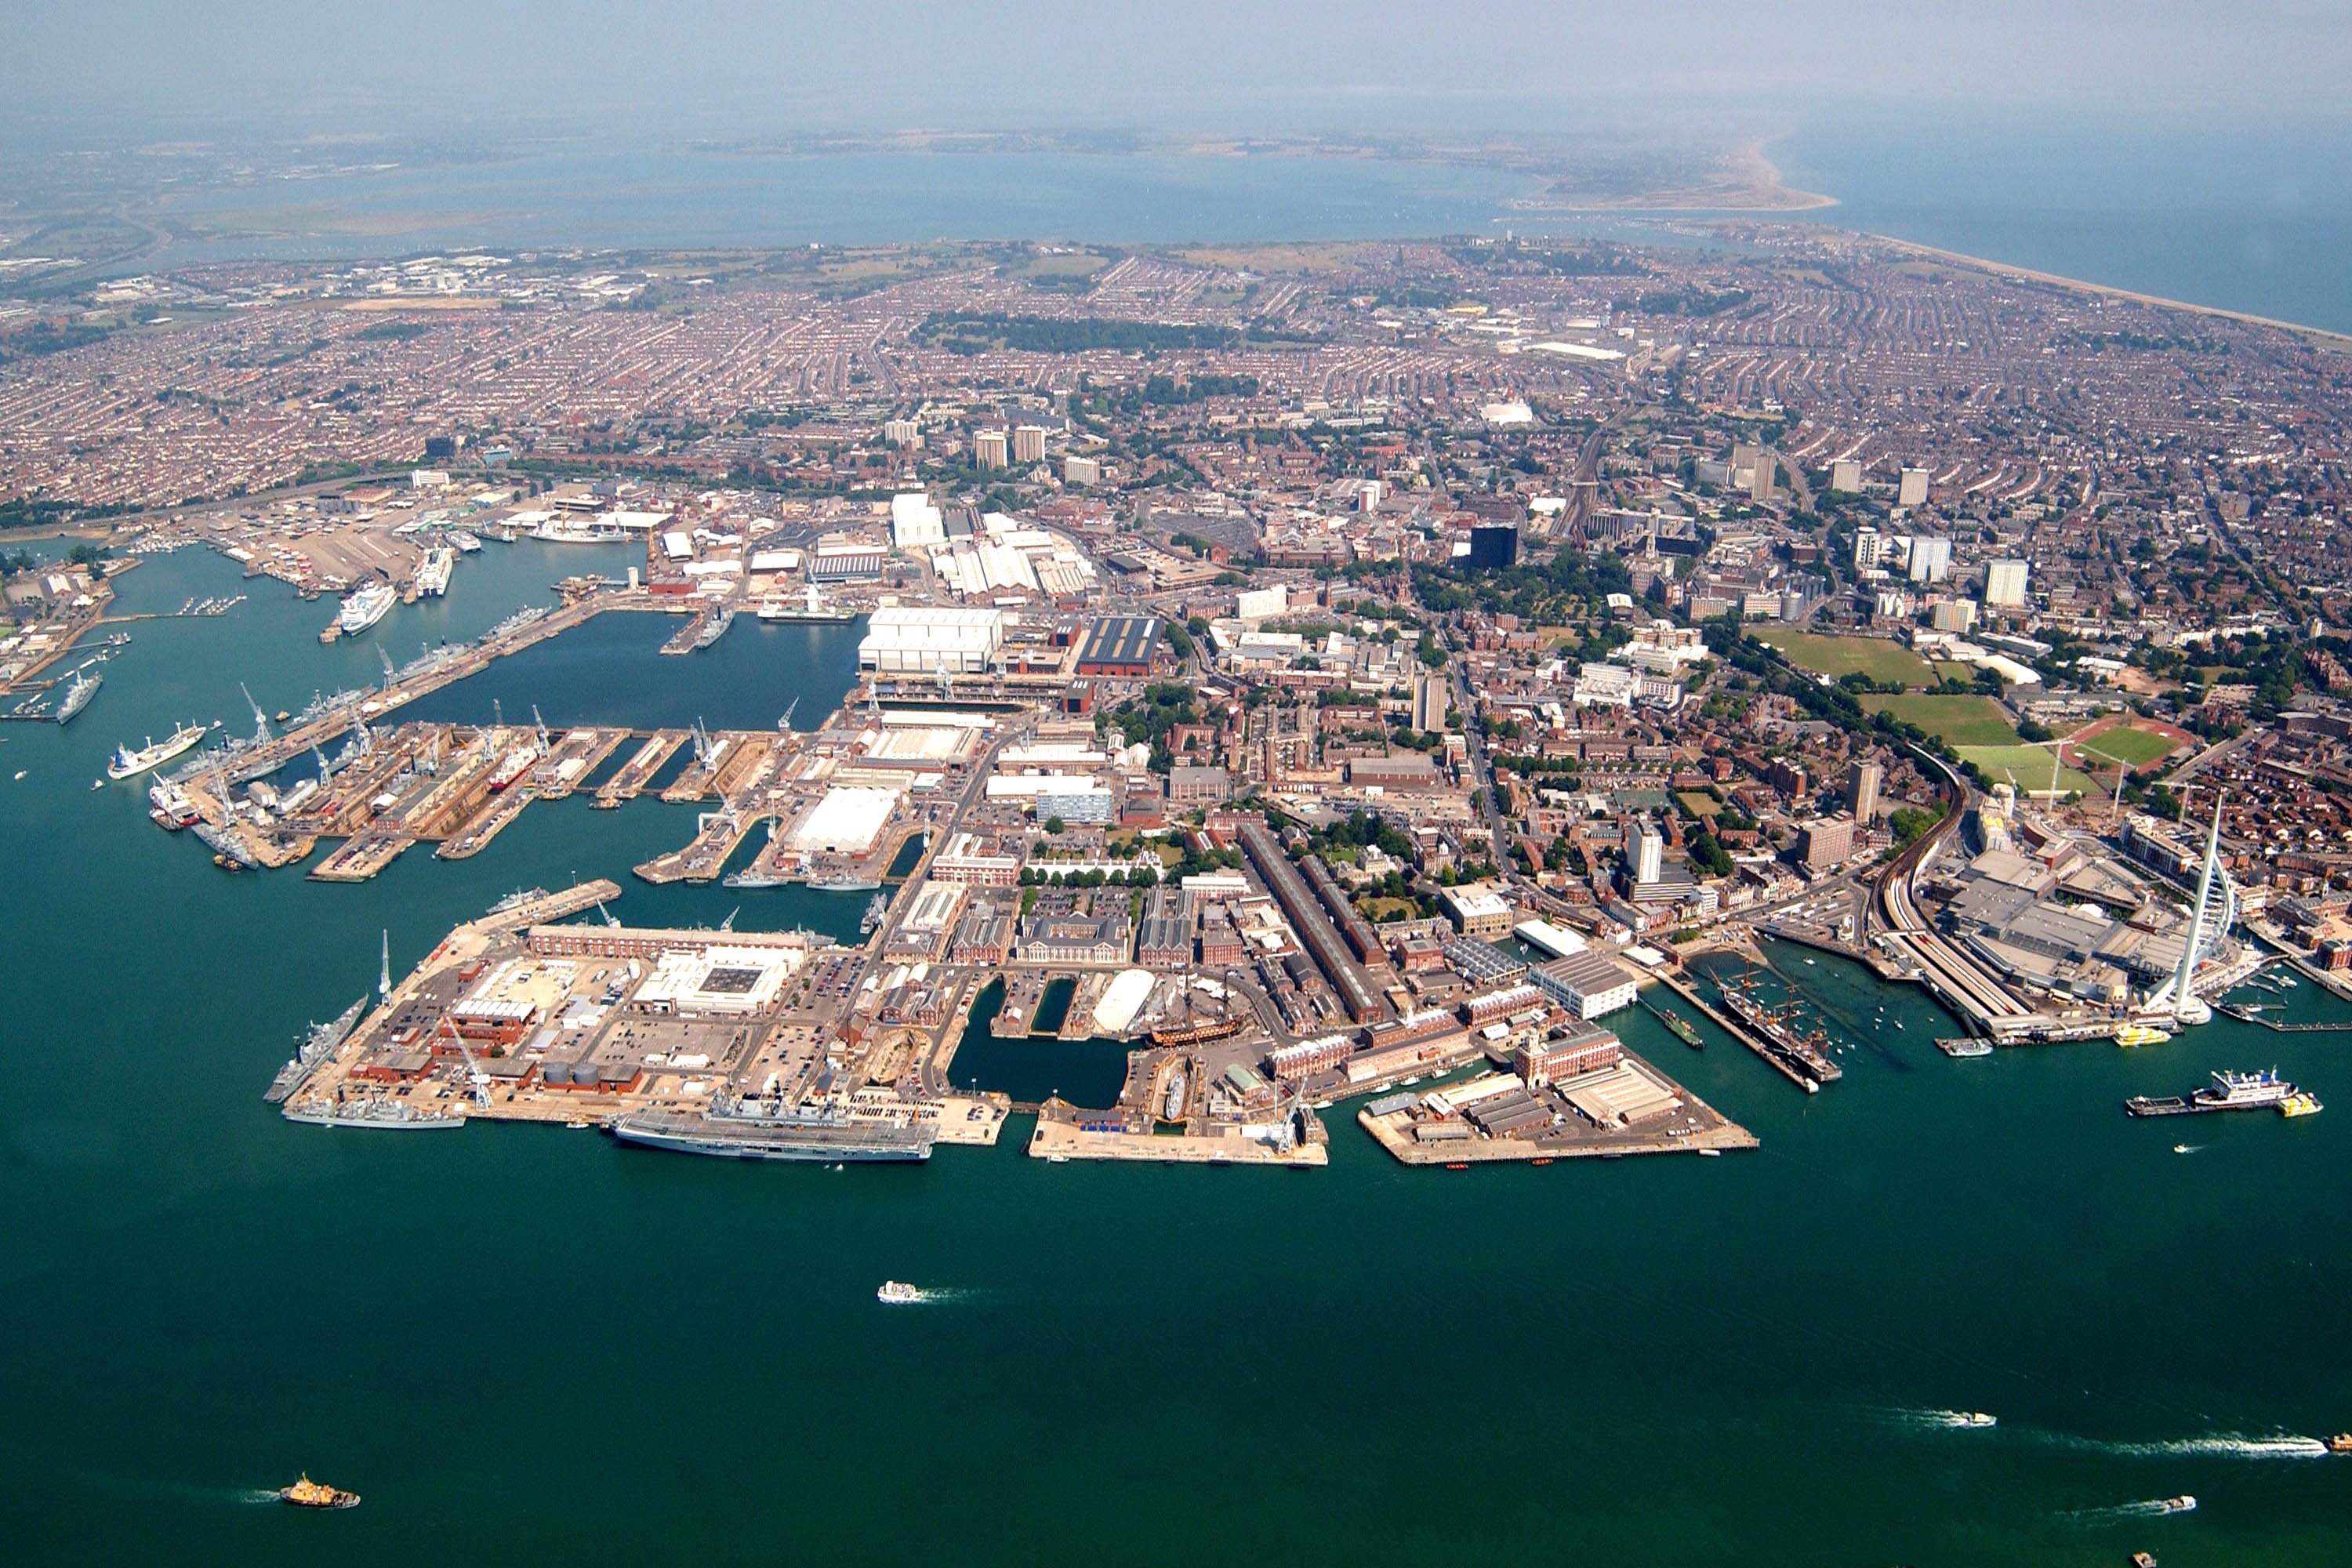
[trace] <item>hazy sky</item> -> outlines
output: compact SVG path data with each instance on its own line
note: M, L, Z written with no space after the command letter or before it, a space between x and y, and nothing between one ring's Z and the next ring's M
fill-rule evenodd
M14 0L0 16L0 119L84 133L141 133L163 123L220 136L305 124L419 131L517 117L583 126L653 119L697 134L810 127L1064 124L1542 128L1626 113L1669 121L1694 110L1789 113L1834 101L1958 105L2011 113L2061 104L2148 116L2341 115L2352 70L2352 0L1800 0L1793 4L1672 0L1630 5L1284 0L890 0L889 4L452 0Z

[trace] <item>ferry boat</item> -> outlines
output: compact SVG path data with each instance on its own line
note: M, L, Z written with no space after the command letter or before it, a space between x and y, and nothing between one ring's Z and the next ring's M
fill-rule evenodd
M279 1489L278 1495L280 1500L289 1505L307 1508L341 1510L356 1506L361 1500L358 1494L313 1481L304 1473L294 1484Z
M2241 1110L2278 1108L2299 1093L2297 1086L2280 1078L2274 1068L2255 1073L2244 1074L2224 1070L2211 1073L2212 1083L2184 1097L2132 1097L2124 1103L2127 1113L2137 1118Z
M446 534L447 542L460 552L468 554L480 552L483 548L482 541L469 531L455 530Z
M921 1292L916 1286L895 1280L886 1280L877 1290L877 1300L885 1304L912 1304L921 1301Z
M200 815L185 792L176 784L165 781L152 785L150 790L151 817L168 831L178 831L200 820Z
M2336 1435L2325 1439L2325 1447L2331 1455L2352 1455L2352 1433L2345 1433Z
M363 634L381 621L397 601L398 595L390 583L378 579L364 584L343 596L334 628L341 637L356 637Z
M2165 1030L2147 1025L2132 1024L2119 1028L2114 1037L2117 1046L2127 1048L2144 1046L2168 1043L2172 1037Z
M2316 1114L2325 1108L2316 1097L2307 1091L2299 1090L2279 1102L2279 1108L2284 1117L2294 1118Z
M757 610L758 618L763 622L844 624L856 618L853 612L826 605L816 584L807 584L804 604L796 607L783 601L771 600L761 603Z
M427 550L419 565L415 581L416 592L420 597L437 597L446 595L456 560L455 551L447 546L436 546Z
M1977 1058L1991 1056L1995 1048L1991 1042L1979 1038L1971 1037L1939 1039L1935 1043L1947 1056L1956 1058Z
M119 782L145 773L192 749L203 740L208 728L199 722L180 726L165 742L157 742L148 736L146 745L135 751L128 746L119 746L106 771L110 778Z
M93 660L77 668L68 682L55 714L56 721L61 726L68 722L87 707L102 684L103 676L95 667L97 661Z

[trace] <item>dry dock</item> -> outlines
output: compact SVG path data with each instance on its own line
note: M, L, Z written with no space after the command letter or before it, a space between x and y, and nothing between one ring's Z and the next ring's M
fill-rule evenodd
M598 809L612 809L640 795L650 780L689 738L686 730L664 730L656 731L614 777L598 789L593 804Z

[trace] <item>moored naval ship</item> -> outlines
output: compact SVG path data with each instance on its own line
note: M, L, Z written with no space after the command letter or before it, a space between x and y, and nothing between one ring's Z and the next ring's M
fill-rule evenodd
M936 1129L929 1120L863 1121L819 1111L748 1110L716 1106L708 1114L649 1109L613 1118L605 1126L620 1141L655 1149L729 1158L822 1163L927 1161L930 1157Z
M731 607L720 608L714 616L706 616L692 643L693 648L697 650L706 649L715 645L733 625L736 613Z
M444 1110L421 1109L404 1100L378 1094L355 1100L311 1100L299 1105L287 1104L281 1113L287 1121L324 1127L403 1131L451 1129L464 1126L463 1116Z
M56 721L61 725L68 723L86 708L102 685L103 675L96 667L99 661L92 660L77 668L68 681L55 713Z
M1802 1078L1810 1093L1819 1085L1841 1079L1843 1070L1826 1054L1827 1032L1817 1027L1808 1035L1799 1036L1792 1023L1793 1006L1772 1008L1762 1004L1738 984L1724 984L1718 991L1727 1009L1756 1034L1767 1051Z
M312 1024L295 1055L281 1068L264 1095L266 1103L282 1103L294 1093L320 1065L331 1057L351 1034L367 1007L367 997L363 994L337 1018L326 1024Z

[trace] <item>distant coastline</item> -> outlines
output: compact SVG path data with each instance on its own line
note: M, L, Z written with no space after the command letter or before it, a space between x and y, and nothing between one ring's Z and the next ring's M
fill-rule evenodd
M1559 200L1546 195L1507 203L1514 210L1532 213L1780 214L1822 210L1841 205L1834 196L1786 185L1780 169L1768 156L1766 150L1782 132L1746 142L1730 155L1730 166L1719 178L1694 184L1612 195L1580 196L1573 200Z

